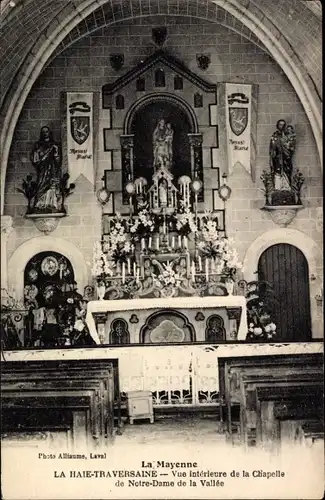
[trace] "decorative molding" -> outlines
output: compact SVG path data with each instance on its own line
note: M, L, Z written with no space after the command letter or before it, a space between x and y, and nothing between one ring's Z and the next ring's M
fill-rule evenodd
M292 205L288 206L284 205L278 206L266 205L261 209L266 211L270 214L272 221L281 227L286 227L292 222L296 215L298 210L304 208L302 205Z
M105 96L109 96L118 91L134 80L138 78L148 70L157 65L162 64L166 66L176 73L189 81L205 92L212 92L216 93L217 86L206 81L190 70L181 62L166 52L161 50L158 50L141 63L116 80L115 82L104 85L102 88L103 103L106 103Z
M44 214L38 214L26 214L25 217L27 219L31 219L38 230L46 235L52 232L57 228L61 218L66 217L66 214L62 213Z
M209 66L211 62L211 55L209 54L197 54L196 56L197 64L199 68L199 69L204 70L208 69Z

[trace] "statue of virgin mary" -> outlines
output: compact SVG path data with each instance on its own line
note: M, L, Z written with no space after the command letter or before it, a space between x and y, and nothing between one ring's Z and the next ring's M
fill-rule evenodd
M174 132L172 128L170 123L166 123L164 119L160 119L157 124L153 133L153 154L154 160L153 165L155 169L160 167L164 167L170 170L171 168L173 156L173 136Z

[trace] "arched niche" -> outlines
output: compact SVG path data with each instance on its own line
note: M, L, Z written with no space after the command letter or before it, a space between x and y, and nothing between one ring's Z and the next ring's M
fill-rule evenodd
M319 309L316 302L315 297L319 294L322 287L322 277L319 273L318 268L322 262L322 255L318 246L314 240L306 234L296 229L279 228L265 232L254 240L246 252L243 264L243 273L245 281L252 281L258 279L258 266L259 260L264 251L274 245L282 243L291 245L299 249L305 257L308 265L309 275L309 286L311 314L312 332L312 338L318 338L323 337L322 326L322 313Z
M9 286L14 288L18 300L23 300L24 280L24 271L27 264L33 256L42 252L52 251L57 252L63 255L70 261L74 271L74 275L78 286L78 290L83 293L84 288L88 283L87 265L82 254L78 248L70 242L61 238L46 236L30 239L19 246L14 252L10 258L8 264L8 272Z

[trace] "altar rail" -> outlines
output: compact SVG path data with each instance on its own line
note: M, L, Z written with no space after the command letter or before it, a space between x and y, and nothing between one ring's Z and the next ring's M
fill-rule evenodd
M189 344L156 346L150 345L115 347L100 346L80 349L71 348L40 350L27 350L7 351L3 352L3 361L35 361L81 359L107 359L118 358L119 362L120 384L121 393L137 390L150 390L153 394L155 407L180 406L194 406L198 407L211 406L219 404L218 357L271 355L276 356L282 354L309 354L322 352L323 346L322 342L307 342L309 343L275 344L207 344Z

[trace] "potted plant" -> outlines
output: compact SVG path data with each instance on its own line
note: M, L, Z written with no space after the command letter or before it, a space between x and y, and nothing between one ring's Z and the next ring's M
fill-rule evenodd
M246 292L245 294L247 302L247 320L249 328L246 340L253 341L267 341L274 340L277 334L276 325L272 319L274 315L275 308L278 301L275 293L271 285L267 281L259 280L246 283Z

